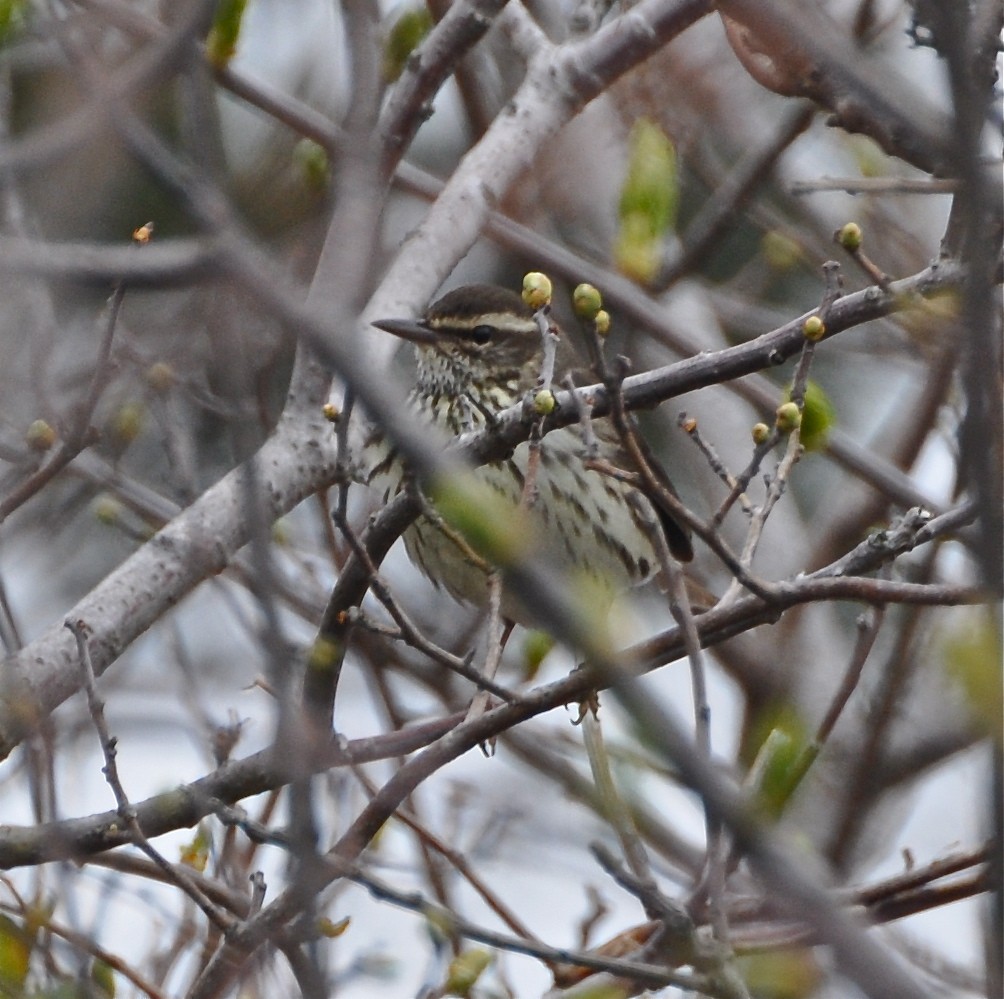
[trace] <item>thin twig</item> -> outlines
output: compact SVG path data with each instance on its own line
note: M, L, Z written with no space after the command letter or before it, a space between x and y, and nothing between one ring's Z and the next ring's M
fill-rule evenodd
M116 800L118 815L129 831L132 841L144 853L179 887L194 901L218 931L225 933L233 926L234 920L210 901L194 884L182 867L170 864L150 843L138 823L136 811L130 802L119 777L116 760L116 739L111 736L104 716L104 705L97 692L96 681L88 644L89 629L84 621L67 619L64 626L76 637L82 681L90 714L98 736L105 762L103 772Z
M537 386L539 390L550 391L553 382L557 349L560 339L557 327L551 317L549 304L535 312L534 317L540 332L542 347L542 361Z
M623 855L636 880L655 889L655 882L646 852L630 813L619 793L611 771L609 757L603 738L602 728L597 710L590 706L582 714L581 728L583 741L604 816L612 827L620 842Z
M348 542L351 549L366 567L370 574L370 590L391 616L399 630L395 633L381 628L374 622L370 622L359 608L345 609L351 621L388 636L400 639L426 656L505 701L512 702L519 699L518 695L504 687L497 685L491 677L473 667L469 657L461 658L449 652L427 638L398 604L390 589L380 575L367 550L356 533L347 522L342 522L337 511L333 515L336 525Z
M573 374L567 373L564 379L563 384L569 391L578 416L578 426L580 430L586 461L597 458L600 450L599 443L593 426L591 414L592 397L576 390Z
M958 190L959 182L953 179L890 177L863 177L845 178L824 176L808 181L792 181L788 186L788 190L794 195L803 195L826 191L842 191L853 194L864 193L875 193L885 195L904 195L953 193Z

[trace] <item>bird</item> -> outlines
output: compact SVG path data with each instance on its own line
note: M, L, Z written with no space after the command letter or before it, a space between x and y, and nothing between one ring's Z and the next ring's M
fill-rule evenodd
M515 291L497 285L469 284L444 294L419 319L377 319L371 325L416 345L415 381L407 402L417 417L453 437L489 427L499 413L519 402L537 387L543 360L543 340L534 312ZM611 598L655 576L662 563L651 534L653 524L662 531L670 554L681 562L689 562L694 554L689 533L672 515L633 484L585 465L587 449L583 426L573 424L544 435L534 476L535 497L528 510L536 534L535 544L552 564ZM487 607L489 570L432 517L422 515L404 532L404 545L411 560L427 578L460 601ZM378 427L364 441L363 479L387 502L403 488L407 469ZM475 478L515 512L523 500L529 464L529 444L521 443L508 458L477 468ZM605 464L632 471L628 455L608 419L591 420L594 455ZM521 603L518 594L502 593L502 615L509 621L536 627L532 610Z

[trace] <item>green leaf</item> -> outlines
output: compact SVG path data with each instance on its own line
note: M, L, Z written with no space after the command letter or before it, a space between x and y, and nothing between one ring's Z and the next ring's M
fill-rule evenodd
M207 56L211 63L220 67L226 66L235 55L243 18L248 0L219 0L213 22L206 43Z
M954 626L944 639L942 645L945 669L948 675L960 688L977 726L988 734L1000 740L1004 737L1000 729L1001 714L1004 709L1001 670L1002 653L1001 642L992 610L982 609L962 613L954 622Z
M103 961L95 960L91 968L91 980L94 999L115 999L116 994L115 977L112 967Z
M813 951L809 948L792 949L745 955L739 961L739 966L750 993L756 999L809 999L822 982L823 974Z
M667 232L675 227L679 196L679 187L675 150L671 142L658 125L646 119L639 119L632 129L629 141L629 163L619 202L619 231L614 250L617 267L635 280L648 281L654 278L661 256L661 246Z
M493 963L493 955L487 950L480 948L471 948L458 955L449 965L444 991L446 995L467 997L483 973Z
M23 28L28 10L28 0L0 0L0 45L5 44Z
M781 272L789 271L803 261L804 257L802 249L797 242L778 230L769 230L761 237L761 251L769 266L773 270Z
M829 430L836 424L836 409L826 393L816 382L809 381L806 387L800 430L800 441L808 451L820 450L826 446Z
M632 129L629 139L629 164L620 199L619 213L622 220L631 214L643 217L652 236L661 236L675 224L678 199L678 184L675 150L671 142L658 125L646 119L639 119Z
M433 22L428 8L423 5L406 8L396 19L390 29L384 48L383 69L384 76L388 83L395 81L405 69L408 59L432 28Z
M446 523L459 532L474 551L492 565L504 568L532 550L533 529L523 508L513 509L512 505L468 473L462 473L443 478L434 483L431 492L434 504Z
M21 926L5 915L0 915L0 995L21 995L28 973L32 946L30 937Z
M757 807L765 817L775 819L782 814L789 800L815 758L816 751L810 741L801 717L789 706L780 706L768 713L771 717L761 720L769 726L759 746L751 770Z
M527 632L523 642L522 655L523 680L532 680L536 675L541 665L546 657L554 647L555 643L553 637L540 630L532 629Z

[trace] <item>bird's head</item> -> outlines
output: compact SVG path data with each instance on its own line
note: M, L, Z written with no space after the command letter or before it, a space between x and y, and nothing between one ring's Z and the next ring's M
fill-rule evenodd
M374 326L415 343L418 356L418 388L424 392L448 392L456 394L500 388L513 393L531 386L539 371L542 349L540 332L532 311L515 292L495 285L476 284L458 287L433 303L422 318L414 320L390 319L373 321Z

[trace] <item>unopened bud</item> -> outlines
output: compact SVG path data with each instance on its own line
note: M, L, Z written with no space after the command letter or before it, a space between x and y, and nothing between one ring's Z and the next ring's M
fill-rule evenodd
M854 222L847 222L836 234L836 241L845 249L851 252L857 251L860 247L862 242L862 231L859 225Z
M522 292L523 301L532 309L536 311L550 304L552 293L552 284L547 275L540 272L529 272L523 277Z
M793 402L787 402L777 408L775 425L781 433L789 434L800 426L801 418L801 413L798 406Z
M114 526L118 521L123 511L122 504L115 498L107 494L103 494L96 499L93 508L95 518L101 523L108 526Z
M323 191L328 182L330 164L327 152L324 147L310 139L301 139L294 148L293 157L297 166L302 172L308 186L314 191Z
M816 342L822 339L826 331L825 325L822 320L818 315L812 315L806 319L803 325L803 333L806 338L811 341Z
M764 443L769 439L771 431L767 424L760 422L752 426L751 435L753 440L756 445L760 445Z
M609 333L611 322L610 314L605 310L601 309L596 315L593 321L596 333L601 337L605 337Z
M145 421L145 412L142 404L135 402L126 402L115 411L111 423L111 431L118 442L124 444L130 444L139 436L143 429Z
M575 288L572 297L573 310L578 318L588 321L595 320L601 311L603 303L601 294L592 284L582 283Z
M553 413L556 407L556 401L553 392L546 389L542 389L536 393L534 400L534 407L535 411L538 415L545 416Z
M133 231L132 236L133 241L138 245L146 245L152 239L154 231L154 224L151 220Z
M323 417L329 422L333 424L337 423L341 415L340 409L332 403L325 403L322 409Z
M36 419L29 426L25 434L25 441L32 450L43 452L49 450L56 441L56 432L48 422L42 419Z
M150 365L145 372L146 381L155 391L162 394L167 392L174 384L176 380L176 374L172 365L164 361L159 361Z

